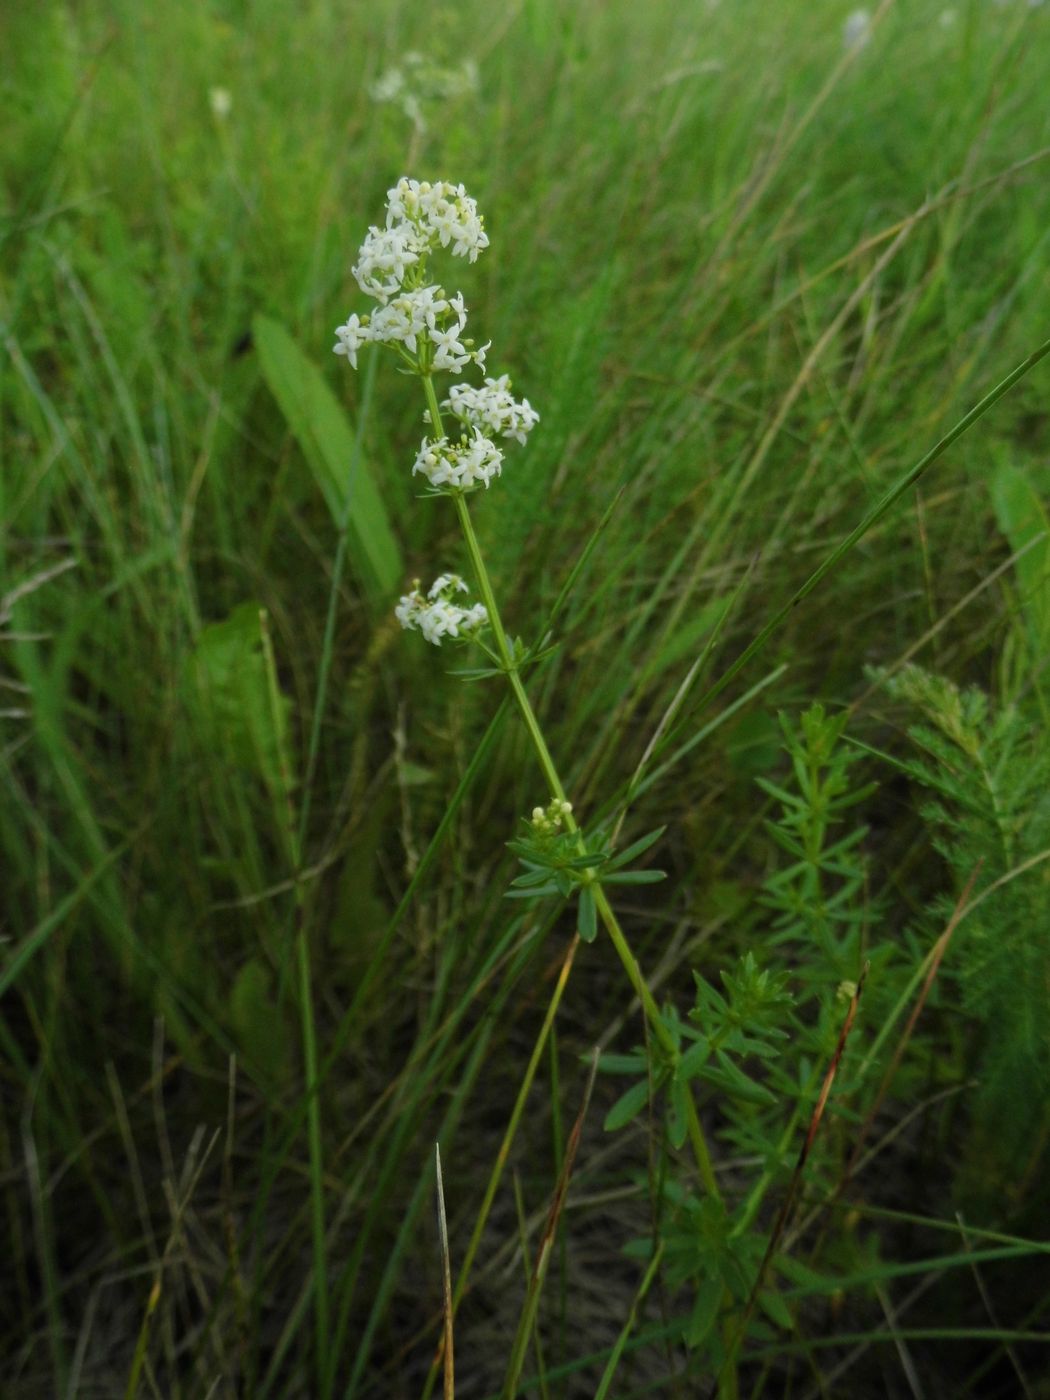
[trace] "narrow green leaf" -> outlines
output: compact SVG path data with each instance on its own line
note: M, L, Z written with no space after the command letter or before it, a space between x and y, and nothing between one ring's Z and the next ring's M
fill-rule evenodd
M687 1080L697 1075L710 1056L710 1044L705 1038L696 1043L683 1055L678 1068L678 1072L681 1077Z
M794 1323L790 1312L780 1294L773 1289L767 1288L761 1291L758 1297L758 1304L777 1326L788 1332L794 1331Z
M686 1332L685 1339L687 1346L694 1349L700 1345L708 1335L715 1323L723 1293L723 1284L720 1275L712 1270L704 1278L699 1284L696 1299Z
M649 1097L649 1084L647 1080L641 1080L626 1091L607 1113L603 1126L605 1131L614 1131L634 1119L647 1104Z
M607 869L611 871L619 869L626 865L650 848L657 842L667 829L665 824L644 836L612 858L608 863Z
M739 1100L762 1105L773 1105L778 1101L774 1095L746 1075L723 1057L719 1057L723 1060L721 1068L708 1064L699 1071L699 1077Z
M669 1141L676 1150L681 1148L685 1143L688 1127L687 1099L688 1095L688 1081L680 1072L671 1080L670 1095L670 1102L667 1125Z
M366 592L374 602L385 601L400 584L403 572L399 547L389 524L382 498L362 461L356 460L355 436L345 412L317 367L307 358L280 324L259 314L253 320L253 335L264 377L302 451L339 529L346 523L350 559Z
M597 868L605 862L605 853L597 852L589 852L583 855L564 860L563 864L566 869L581 870Z
M596 907L593 891L588 885L581 889L579 900L578 929L582 940L587 943L593 942L597 933Z
M1021 606L1032 644L1037 656L1046 656L1050 651L1050 515L1027 473L1013 465L1003 464L993 473L990 490L997 521L1015 553L1025 552L1016 562L1015 569L1021 597Z
M644 1054L640 1052L635 1054L625 1054L607 1053L602 1055L599 1062L599 1071L612 1073L638 1075L644 1072L646 1063ZM589 1056L582 1056L581 1059L588 1060Z
M522 889L509 889L503 897L508 898L526 899L546 897L552 895L561 895L565 893L554 883L549 883L538 886Z
M550 883L550 874L548 869L540 869L538 870L531 870L527 873L516 877L511 883L513 888L533 888L539 885Z

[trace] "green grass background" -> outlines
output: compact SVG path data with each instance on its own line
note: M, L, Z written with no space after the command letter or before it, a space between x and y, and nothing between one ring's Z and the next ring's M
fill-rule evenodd
M408 907L390 921L499 702L498 687L450 677L450 657L401 632L352 532L328 654L323 641L339 535L319 480L263 375L252 322L262 314L284 328L341 400L399 551L404 581L467 565L448 509L418 497L408 469L421 432L418 387L381 366L355 374L331 354L332 328L363 303L348 267L398 175L462 180L483 210L492 245L476 265L454 264L477 332L543 421L473 513L509 629L530 641L615 492L623 494L558 623L559 651L528 683L578 811L592 811L625 781L730 600L707 676L716 680L769 616L919 455L1048 334L1050 13L1023 5L890 3L866 47L845 61L842 4L525 1L507 4L109 2L6 6L1 14L0 593L3 1130L0 1165L8 1246L0 1356L14 1395L122 1395L145 1335L144 1395L314 1394L302 1083L291 952L297 916L310 933L321 1057L339 1048L322 1088L338 1394L416 1394L436 1341L440 1288L430 1158L440 1135L454 1256L463 1241L547 998L566 922L538 941L501 897L513 869L503 844L545 793L517 722L500 725ZM777 708L855 705L857 733L886 741L886 715L863 673L912 649L927 666L1001 694L1022 600L994 511L988 482L1006 464L1050 490L1046 366L1021 382L858 547L705 714L685 708L683 739L785 667L646 793L632 817L639 832L669 823L660 861L674 877L622 911L661 996L763 944L755 890L773 857L754 776L777 768ZM636 1277L618 1250L632 1232L628 1170L597 1132L567 1229L555 1364L607 1347L625 1317ZM538 1087L513 1157L528 1209L541 1215L581 1087L578 1054L622 1026L628 987L601 940L580 954L559 1032L560 1076ZM461 1326L461 1394L489 1394L521 1301L510 1187ZM882 917L902 925L946 879L919 832L909 794L890 784L874 805L872 844ZM479 92L431 107L423 134L368 86L408 49L480 67ZM894 1178L896 1207L930 1207L923 1174L949 1173L965 1109L933 1119ZM917 1078L964 1084L967 1026L950 1017ZM305 898L296 915L290 831L305 820ZM952 1374L942 1347L917 1342L928 1375ZM594 1367L576 1371L553 1393L593 1395ZM656 1346L636 1384L668 1373ZM229 116L212 111L214 87L230 92ZM162 1300L140 1333L155 1278ZM313 723L318 761L305 784Z

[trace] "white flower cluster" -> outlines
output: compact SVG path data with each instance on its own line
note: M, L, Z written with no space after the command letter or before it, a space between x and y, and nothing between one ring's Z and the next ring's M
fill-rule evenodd
M334 353L345 355L356 370L358 350L366 343L402 345L413 355L418 354L420 338L433 346L431 368L441 371L457 372L473 361L483 369L488 345L476 349L462 338L468 320L462 294L448 297L439 285L405 289L367 316L351 315L346 323L336 329L337 342Z
M489 242L474 200L466 194L464 187L446 182L421 182L402 177L388 195L385 229L370 228L352 271L362 291L383 303L402 289L407 272L438 247L450 248L454 256L466 256L472 263Z
M449 487L463 492L483 485L487 488L493 477L500 475L503 460L502 451L475 427L472 438L464 436L454 443L446 436L436 439L424 438L413 467L413 474L421 473L434 488Z
M553 836L561 827L565 818L570 815L573 809L571 803L563 799L554 798L546 809L538 806L532 810L531 825L537 834L543 836Z
M424 598L418 579L409 594L402 596L394 614L404 629L421 631L426 640L438 646L444 637L467 640L474 637L487 624L488 614L484 605L478 604L465 608L452 601L455 594L467 592L467 584L456 574L442 574L431 586Z
M403 178L388 193L385 228L370 227L352 271L361 289L380 304L374 312L361 316L354 314L336 332L335 353L345 356L356 369L358 349L369 342L397 346L405 358L411 357L421 371L459 372L472 362L484 371L487 346L478 348L466 337L467 313L461 293L451 297L437 284L426 284L426 260L439 247L474 261L489 242L475 202L461 186L445 182L428 183Z
M449 398L441 405L467 425L490 436L513 438L524 446L527 435L539 420L539 415L526 400L517 401L512 397L509 376L505 374L496 379L486 378L482 387L457 384L451 388Z
M423 415L429 431L418 450L412 471L423 476L434 493L458 495L487 486L502 470L503 454L493 438L512 438L522 444L540 416L526 400L514 400L508 375L486 379L482 387L454 385L444 406L459 424L452 436L444 432L431 377L435 371L458 373L471 363L484 370L487 345L478 348L466 334L467 313L462 294L451 295L428 277L428 259L441 248L473 262L490 243L476 204L461 184L422 182L402 177L388 193L384 227L370 227L352 271L360 287L379 304L367 315L352 314L336 331L335 353L345 356L356 370L358 350L369 343L392 346L410 371L423 378L430 409ZM400 601L395 614L403 627L418 629L435 645L445 636L472 638L489 619L483 604L462 608L453 597L466 589L458 575L442 575L424 597L418 582ZM381 88L382 100L394 100L403 90L403 75L387 75Z
M372 226L359 250L358 261L351 270L362 291L382 303L401 290L409 269L419 263L428 250L428 240L419 234L414 226L406 222L382 229Z
M478 90L478 68L473 59L467 59L457 68L447 68L436 64L415 50L404 53L399 65L386 70L372 85L369 95L378 103L391 103L397 105L421 133L427 129L427 122L424 109L427 105L457 100Z

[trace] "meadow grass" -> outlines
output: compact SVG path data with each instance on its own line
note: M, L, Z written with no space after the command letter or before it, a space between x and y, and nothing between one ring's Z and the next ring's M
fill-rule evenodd
M723 686L738 657L908 470L1047 337L1050 120L1042 93L1050 47L1049 16L1022 4L884 4L864 48L842 48L843 5L557 4L111 3L10 7L4 12L0 605L3 748L2 1176L7 1240L0 1366L12 1395L415 1395L437 1380L444 1269L434 1206L434 1141L441 1145L460 1396L498 1395L513 1354L527 1395L697 1394L738 1345L740 1393L1015 1393L1045 1366L1047 1111L1019 1068L1002 1092L1012 1120L1006 1161L978 1117L983 1046L1011 1016L966 994L961 933L927 986L930 951L970 873L932 845L904 758L909 701L879 679L908 658L1018 714L1013 755L1045 747L1047 548L1035 503L1049 490L1046 361L1009 389L854 546ZM697 1169L664 1138L658 1104L609 1135L600 1126L626 1084L599 1073L562 1215L543 1233L596 1046L625 1056L647 1036L630 984L606 940L578 947L567 908L505 901L521 817L553 796L497 680L464 683L447 657L397 629L392 604L414 576L469 566L450 510L418 495L408 470L421 434L419 387L364 356L357 376L331 355L332 328L363 303L348 267L397 177L461 180L483 209L493 248L457 272L477 330L543 416L528 445L470 510L508 632L536 644L556 602L555 649L524 681L576 812L624 820L623 842L666 825L654 857L671 878L615 900L653 998L681 1005L749 951L805 985L810 956L777 925L787 763L777 711L846 713L870 794L856 812L865 862L847 912L875 954L812 1171L783 1239L796 1271L743 1336L688 1349L679 1324L693 1278L670 1244L653 1270L653 1218L687 1212ZM795 1068L803 1080L764 1159L709 1087L700 1106L721 1194L754 1205L755 1270L780 1208L845 1009L830 991ZM346 411L347 465L376 483L402 575L391 591L267 371L262 335L275 324L321 372ZM448 66L476 60L479 88L433 103L424 130L369 86L412 49ZM1037 856L965 849L993 884ZM543 1292L527 1310L523 1267L545 1237L552 1248ZM875 1094L918 994L923 1008L886 1099ZM1045 866L1031 867L1030 943L1045 939ZM1025 1050L1036 1085L1046 1060L1045 1027Z

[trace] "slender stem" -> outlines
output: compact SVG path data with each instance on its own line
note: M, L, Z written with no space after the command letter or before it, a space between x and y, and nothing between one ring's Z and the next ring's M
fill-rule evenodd
M320 1097L316 1090L318 1075L316 1035L313 1011L309 945L303 906L299 892L302 886L297 884L297 930L296 945L298 969L300 1010L308 1110L308 1130L312 1235L314 1268L315 1328L318 1353L317 1362L318 1375L322 1380L322 1395L328 1393L324 1380L327 1358L329 1327L328 1289L323 1184L323 1159L321 1126Z
M604 925L627 973L654 1033L663 1050L673 1058L677 1053L677 1047L663 1019L615 914L599 884L595 889L595 903ZM685 1096L688 1133L702 1183L713 1199L721 1201L722 1197L714 1172L709 1151L691 1090Z
M294 903L293 926L298 978L298 996L306 1085L311 1217L314 1278L316 1361L320 1400L329 1394L325 1382L329 1335L329 1308L323 1174L323 1146L320 1097L317 1092L318 1076L316 1031L312 995L312 979L305 889L302 881L304 821L296 822L290 761L282 738L276 665L265 612L260 613L260 628L272 721L278 740L277 749L280 780L285 802L288 855L294 875ZM323 697L323 686L317 700L319 711Z
M566 793L537 718L526 693L501 617L464 495L456 494L453 499L482 600L486 608L497 650L519 710L531 739L552 796L566 801ZM596 907L661 1049L673 1062L678 1053L674 1039L644 978L624 932L600 884L593 886ZM714 1199L722 1200L697 1109L690 1089L686 1096L688 1133L700 1176L705 1188ZM431 376L425 373L422 377L432 426L437 437L444 435L440 411ZM583 839L572 811L565 815L565 826L578 835L582 853Z
M545 1046L548 1041L579 943L578 933L571 940L562 963L555 988L523 1078L488 1182L467 1249L458 1273L451 1304L453 1319L466 1289L473 1264L510 1152ZM441 1365L442 1356L440 1348L435 1355L422 1394L422 1400L429 1400Z
M457 1280L453 1298L453 1308L457 1308L466 1288L469 1275L498 1185L537 1070L567 983L580 938L575 934L569 945L559 971L557 982L518 1093L484 1196L481 1207Z

